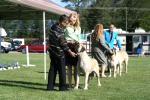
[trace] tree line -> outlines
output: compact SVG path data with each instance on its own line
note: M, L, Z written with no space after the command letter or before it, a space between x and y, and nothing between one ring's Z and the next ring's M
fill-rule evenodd
M109 23L114 23L117 28L121 28L130 32L134 32L135 28L141 27L147 31L150 31L150 8L149 3L150 5L150 0L62 0L62 2L65 2L69 4L66 7L66 8L74 10L78 12L80 16L81 26L82 30L91 32L91 31L97 23L102 23L104 26L104 28L108 28ZM14 19L16 20L0 20L0 23L1 27L5 28L8 34L8 36L13 38L14 37L28 37L33 38L31 37L38 38L42 38L43 36L43 24L41 19L39 20L18 20ZM47 18L46 25L46 27L50 27L57 19L56 15L52 15L51 18Z
M70 9L76 10L80 15L81 25L82 29L86 30L87 31L91 31L97 23L103 23L105 28L107 28L109 23L114 23L116 26L117 27L121 28L130 32L134 32L135 28L141 27L145 29L146 31L150 31L150 5L149 7L150 1L148 0L62 0L62 2L70 2L66 7Z

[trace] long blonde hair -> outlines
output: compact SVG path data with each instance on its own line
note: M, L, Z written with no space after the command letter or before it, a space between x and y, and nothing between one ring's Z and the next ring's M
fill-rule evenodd
M75 25L74 23L74 27L80 27L80 25L79 14L75 13L71 13L69 16L69 20L72 16L77 16L77 19Z
M97 24L95 27L94 32L92 34L92 39L94 40L98 40L103 34L103 25L101 24Z

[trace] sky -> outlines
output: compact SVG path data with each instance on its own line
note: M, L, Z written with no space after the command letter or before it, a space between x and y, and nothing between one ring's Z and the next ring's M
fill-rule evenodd
M63 7L64 7L68 4L60 1L62 0L49 0L52 1L57 4Z

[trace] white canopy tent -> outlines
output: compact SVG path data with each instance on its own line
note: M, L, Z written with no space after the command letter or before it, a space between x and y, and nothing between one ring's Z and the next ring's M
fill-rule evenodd
M42 11L43 17L43 33L44 37L43 35L44 39L44 78L46 81L46 38L45 23L45 13L47 12L49 12L59 15L65 14L68 15L71 13L77 13L74 11L72 11L68 9L61 7L54 3L49 0L5 0L3 1L8 2L7 5L4 4L5 9L8 8L8 9L10 13L10 9L11 11L9 4L10 3L12 4L10 5L14 7L16 6L18 7L18 4L20 8L20 5L21 7L23 6L27 8L29 7L30 8L35 9L41 11ZM20 9L18 8L16 8L18 9L14 9L18 11ZM9 8L7 7L5 7L6 6L8 6L9 6L9 7ZM6 16L4 15L6 14L2 15L2 16Z
M64 14L69 15L69 14L75 12L68 9L61 7L54 3L49 0L6 0L12 2L16 4L20 4L23 5L36 9L43 11L50 12L60 15Z

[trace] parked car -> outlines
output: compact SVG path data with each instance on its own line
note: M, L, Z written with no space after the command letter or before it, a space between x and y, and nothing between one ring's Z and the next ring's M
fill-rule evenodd
M26 46L28 46L29 53L30 52L40 53L44 52L44 48L43 41L39 40L35 40L33 41L29 44L25 45L22 45L16 50L23 53L26 53ZM46 52L48 50L48 46L46 43Z
M11 49L12 51L16 51L21 45L21 41L11 41Z
M1 43L1 47L0 51L3 53L9 53L7 52L11 51L11 43L3 41L1 42L0 43Z

